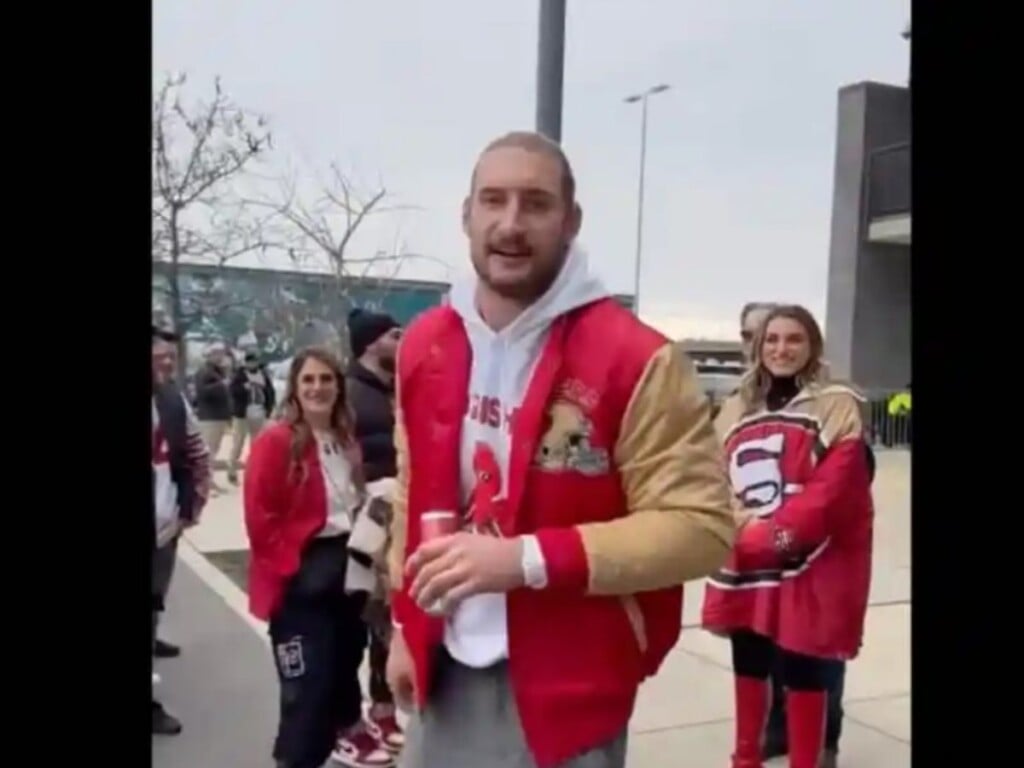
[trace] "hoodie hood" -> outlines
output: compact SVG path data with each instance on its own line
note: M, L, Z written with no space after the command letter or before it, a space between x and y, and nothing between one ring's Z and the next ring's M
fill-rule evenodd
M451 292L450 305L461 317L468 328L475 332L485 331L489 334L513 341L543 330L561 315L579 307L611 295L603 283L591 270L587 253L583 248L573 242L560 272L548 290L511 323L499 332L493 331L482 319L476 305L476 292L479 280L475 273L455 283Z

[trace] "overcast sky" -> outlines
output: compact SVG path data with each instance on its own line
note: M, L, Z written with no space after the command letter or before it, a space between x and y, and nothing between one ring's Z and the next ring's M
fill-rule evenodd
M906 83L910 51L899 35L909 18L910 0L568 0L562 141L576 172L585 217L580 239L612 291L632 293L635 251L640 109L622 98L662 81L672 88L650 100L641 307L643 317L674 336L735 336L739 307L750 298L800 301L824 320L837 94L838 87L861 80ZM475 157L486 141L508 130L534 127L538 1L530 0L158 0L154 4L154 77L169 71L187 71L194 96L209 94L214 74L238 103L270 117L281 162L309 172L335 161L367 185L381 178L395 201L416 205L418 210L376 219L353 245L353 256L391 248L398 239L407 250L436 257L451 265L450 271L430 262L405 263L400 276L447 280L469 267L458 211Z

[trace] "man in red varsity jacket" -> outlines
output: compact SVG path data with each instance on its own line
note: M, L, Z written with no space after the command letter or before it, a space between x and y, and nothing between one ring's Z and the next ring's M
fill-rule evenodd
M727 482L706 399L678 348L616 303L590 271L586 254L573 242L582 222L571 168L559 147L535 133L511 133L491 143L478 159L462 214L476 276L453 288L449 303L424 314L409 327L398 354L396 435L398 484L389 556L396 631L389 656L388 679L398 697L417 706L401 765L405 768L471 768L534 765L544 768L621 768L625 765L626 732L640 681L655 673L681 632L682 583L708 575L724 563L735 534ZM422 541L420 518L429 511L457 511L462 531ZM438 603L443 616L426 612Z

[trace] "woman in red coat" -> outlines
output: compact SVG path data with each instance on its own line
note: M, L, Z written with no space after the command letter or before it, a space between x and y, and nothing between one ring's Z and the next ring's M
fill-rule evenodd
M252 444L244 482L244 511L251 552L249 575L250 611L268 623L280 685L280 719L273 753L279 768L319 768L329 756L343 765L358 768L393 765L394 759L364 726L359 671L367 636L363 618L364 596L345 593L347 544L353 521L364 494L361 463L345 396L344 378L337 359L327 350L309 347L296 355L291 366L281 420L266 428Z
M770 701L769 675L778 658L785 688L790 767L817 768L823 747L828 661L854 659L861 645L870 579L873 509L863 435L860 395L847 385L829 380L822 358L823 340L819 325L804 307L780 306L768 313L754 340L752 365L737 393L724 402L716 423L724 444L734 501L741 526L728 565L709 579L703 609L703 627L731 639L735 677L736 737L732 768L762 768L761 742Z

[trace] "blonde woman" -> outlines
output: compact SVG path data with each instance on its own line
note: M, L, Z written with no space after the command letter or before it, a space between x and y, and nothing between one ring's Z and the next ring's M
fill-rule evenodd
M822 359L823 336L811 313L801 306L778 306L768 313L753 339L752 364L737 393L724 402L716 424L724 444L732 493L740 527L728 565L708 580L702 622L707 630L731 638L736 698L736 738L732 768L762 767L762 739L770 702L770 672L779 668L785 690L790 768L818 768L823 752L830 663L855 658L861 645L870 578L873 509L861 414L861 396L848 385L831 380Z

